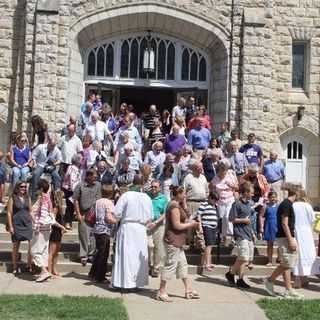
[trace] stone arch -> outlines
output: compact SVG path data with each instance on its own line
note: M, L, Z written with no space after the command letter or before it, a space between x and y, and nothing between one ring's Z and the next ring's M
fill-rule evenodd
M298 126L290 129L284 130L280 136L280 141L282 149L282 158L286 160L286 154L285 154L287 143L294 138L298 138L303 143L303 147L306 151L306 187L309 197L314 201L319 198L320 192L320 178L319 180L320 172L320 140L318 136L313 133L309 128Z
M70 27L69 38L70 42L69 87L70 96L74 97L67 103L71 107L69 112L75 111L82 99L83 91L82 82L84 78L83 69L83 58L87 47L95 43L110 37L115 37L122 34L127 34L149 30L177 38L178 38L204 50L211 56L211 61L217 61L217 64L212 67L211 74L211 78L215 79L215 82L210 84L212 94L209 98L211 108L222 121L226 120L229 104L228 100L229 62L229 40L230 32L223 26L216 21L188 12L185 10L165 4L157 3L142 3L98 10L80 18ZM212 93L216 90L216 94Z

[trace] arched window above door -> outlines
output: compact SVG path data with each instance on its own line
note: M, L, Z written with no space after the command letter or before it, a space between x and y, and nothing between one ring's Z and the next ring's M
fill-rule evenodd
M185 84L194 87L208 88L208 65L209 67L208 58L205 52L179 40L173 38L151 33L150 38L144 33L124 37L120 37L103 42L93 48L88 49L86 56L86 80L101 80L106 79L128 82L148 79L157 83L176 82L178 86ZM154 65L155 65L154 71L147 74L143 68L144 51L148 46L148 39L155 55Z
M302 160L303 156L303 147L302 143L295 141L291 141L293 142L288 143L287 148L287 159L290 160Z

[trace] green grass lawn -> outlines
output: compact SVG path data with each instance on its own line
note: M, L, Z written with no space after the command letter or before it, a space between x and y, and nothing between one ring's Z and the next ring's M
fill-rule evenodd
M112 299L93 297L78 297L64 296L60 298L45 296L47 295L2 295L0 298L0 319L9 320L27 319L38 320L49 320L62 319L69 320L73 319L102 320L128 320L128 316L125 307L120 299Z
M257 302L260 307L264 310L267 317L271 320L320 320L320 300L300 300L266 299L262 299Z

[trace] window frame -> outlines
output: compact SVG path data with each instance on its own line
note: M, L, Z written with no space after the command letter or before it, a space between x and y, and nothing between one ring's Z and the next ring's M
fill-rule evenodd
M291 52L292 63L291 66L291 91L293 92L304 93L308 94L310 89L310 74L311 54L311 44L309 40L294 40L292 41ZM294 59L293 50L295 45L303 45L304 47L304 72L303 87L294 87L293 84L294 68L293 57Z

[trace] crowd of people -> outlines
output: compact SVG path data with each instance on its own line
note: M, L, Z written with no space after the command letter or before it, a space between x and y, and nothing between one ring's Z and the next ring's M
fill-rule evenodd
M272 284L278 276L283 275L286 288L284 297L297 298L301 295L291 287L291 270L295 276L295 286L300 287L307 283L307 277L314 274L313 266L316 260L316 250L311 229L315 216L301 186L285 185L285 168L276 151L271 151L268 160L264 157L262 148L258 144L254 133L249 134L246 142L241 141L236 129L230 131L227 123L222 123L218 135L213 135L213 123L204 105L197 106L195 97L180 98L172 111L163 110L161 114L155 105L151 105L147 113L140 114L133 106L122 103L117 114L93 92L80 107L79 117L71 116L60 137L49 130L47 124L36 114L32 119L33 133L30 143L26 134L22 133L15 136L7 156L7 169L3 162L0 167L0 201L4 201L4 186L7 178L11 181L10 196L7 205L7 230L11 234L13 245L12 257L13 273L19 273L18 254L20 241L29 241L28 268L31 272L33 264L41 270L34 281L41 282L58 275L57 260L63 235L74 227L77 219L80 248L79 255L82 265L92 264L88 277L94 281L105 282L113 242L113 257L110 287L124 289L140 288L148 284L149 275L160 278L160 286L156 299L166 302L172 301L167 292L167 282L175 276L184 282L186 299L199 299L199 293L194 290L188 276L188 265L184 251L187 247L202 250L201 269L213 272L212 251L218 240L225 246L236 246L238 251L237 260L225 276L229 284L246 289L250 288L244 277L246 268L253 268L254 245L257 239L268 241L268 265L273 266L273 244L278 243L278 266L264 284L271 295L276 295ZM0 160L6 155L0 151Z

